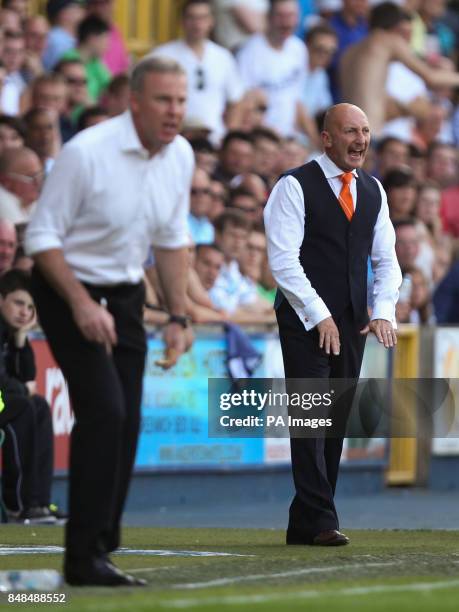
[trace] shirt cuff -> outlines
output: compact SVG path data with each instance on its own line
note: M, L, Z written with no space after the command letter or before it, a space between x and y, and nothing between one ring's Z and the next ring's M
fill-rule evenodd
M394 329L396 328L395 311L395 307L392 301L380 301L376 303L375 302L371 316L371 320L380 319L386 320L392 323Z
M318 297L308 303L307 307L298 308L294 307L294 309L307 331L309 331L324 319L331 317L331 314L327 307L321 298Z

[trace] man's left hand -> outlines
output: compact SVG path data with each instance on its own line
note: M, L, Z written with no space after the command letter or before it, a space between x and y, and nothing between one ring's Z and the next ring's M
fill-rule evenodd
M397 338L396 333L393 327L391 322L383 319L377 319L370 321L368 325L360 332L363 336L371 332L376 336L379 342L383 344L385 348L389 348L394 347L397 343Z

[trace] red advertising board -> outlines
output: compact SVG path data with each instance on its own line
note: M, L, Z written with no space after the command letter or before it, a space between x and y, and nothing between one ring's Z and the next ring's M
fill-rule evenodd
M54 469L62 472L68 470L69 435L73 426L74 418L71 409L67 385L63 375L55 361L47 343L45 339L35 338L30 341L35 354L37 370L37 393L46 398L51 407L54 433Z

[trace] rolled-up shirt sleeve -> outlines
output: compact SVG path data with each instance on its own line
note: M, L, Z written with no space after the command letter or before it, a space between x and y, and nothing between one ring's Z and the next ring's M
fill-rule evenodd
M25 240L25 249L28 256L52 249L62 249L66 235L76 216L83 200L84 189L87 179L87 171L85 167L84 158L79 148L70 143L63 148L46 180L35 210L26 231Z
M395 232L389 216L389 211L386 194L379 181L378 182L381 193L381 208L374 228L373 241L371 253L371 261L374 277L373 301L374 303L371 320L380 319L389 320L396 328L395 313L395 306L398 300L400 286L402 282L402 276L395 250Z
M304 238L305 218L305 209L303 192L299 183L294 177L288 176L280 179L273 189L265 209L264 216L267 240L267 247L269 262L273 276L278 286L297 314L307 330L313 329L320 321L331 316L330 312L324 302L312 286L303 269L299 260L300 250Z

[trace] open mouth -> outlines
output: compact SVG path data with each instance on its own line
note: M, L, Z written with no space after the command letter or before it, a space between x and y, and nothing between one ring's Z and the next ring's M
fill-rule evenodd
M348 153L352 160L359 161L363 158L365 152L362 148L362 150L358 150L352 149L348 151Z

